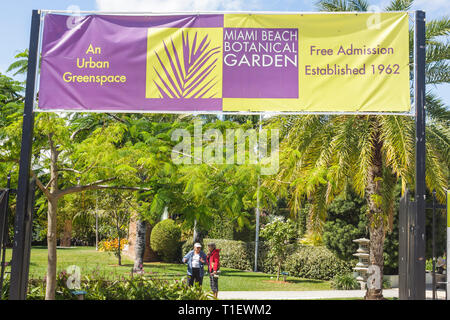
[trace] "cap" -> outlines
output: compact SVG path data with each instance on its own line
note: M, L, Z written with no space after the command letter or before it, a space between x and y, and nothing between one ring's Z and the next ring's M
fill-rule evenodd
M202 247L200 243L196 243L195 242L194 247L200 247L201 248Z

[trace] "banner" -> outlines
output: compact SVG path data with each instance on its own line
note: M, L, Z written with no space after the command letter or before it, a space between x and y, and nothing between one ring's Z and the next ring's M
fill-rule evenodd
M157 112L226 111L387 112L410 112L409 61L409 26L407 13L343 13L337 14L217 14L150 16L90 15L77 17L46 13L44 20L38 111L64 110L71 111Z

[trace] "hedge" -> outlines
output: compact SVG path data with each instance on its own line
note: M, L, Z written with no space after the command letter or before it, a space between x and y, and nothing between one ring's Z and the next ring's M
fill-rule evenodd
M290 276L322 280L330 280L336 275L347 273L352 271L352 264L344 261L340 259L333 253L325 247L298 245L291 247L291 253L283 266L283 271L289 272ZM210 242L214 242L220 251L220 262L222 267L251 271L254 269L254 265L255 243L231 240L217 239L204 239L204 245ZM258 270L268 273L276 273L276 265L267 256L268 248L264 242L259 242L258 266Z
M328 280L333 279L334 276L344 274L352 271L352 264L339 259L335 254L325 247L301 246L300 248L286 259L285 267L285 271L289 272L291 276L312 279Z
M158 223L153 227L150 238L150 245L153 250L161 257L164 262L171 262L176 261L178 254L178 250L180 241L181 233L180 227L171 219L166 219Z

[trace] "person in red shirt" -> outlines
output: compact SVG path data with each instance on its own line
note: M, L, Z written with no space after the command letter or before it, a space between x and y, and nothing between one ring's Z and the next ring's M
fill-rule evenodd
M220 267L220 260L219 253L220 249L217 249L215 243L209 243L208 246L208 252L209 250L207 257L208 271L210 276L210 283L211 289L213 292L214 297L217 299L218 293L218 275Z

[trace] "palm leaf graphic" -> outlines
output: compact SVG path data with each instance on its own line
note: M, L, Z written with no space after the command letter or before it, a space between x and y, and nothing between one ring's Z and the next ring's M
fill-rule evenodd
M207 35L199 41L197 31L195 34L191 45L189 38L189 34L182 32L182 46L180 54L171 38L171 51L163 40L164 50L163 54L167 56L168 63L165 64L158 53L154 51L163 72L158 72L156 67L153 68L157 76L153 81L159 92L161 98L212 98L217 94L212 92L218 81L216 76L210 76L215 68L218 57L213 57L220 52L220 47L210 48L211 42Z

